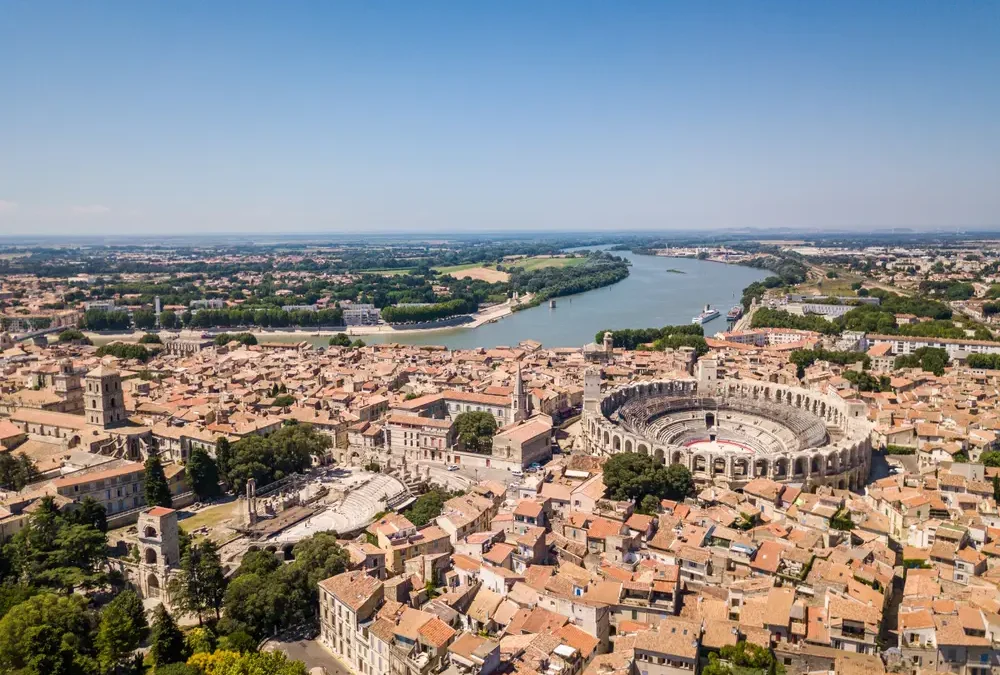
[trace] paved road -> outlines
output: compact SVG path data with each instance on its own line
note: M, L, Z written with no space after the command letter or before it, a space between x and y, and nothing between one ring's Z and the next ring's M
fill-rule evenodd
M430 470L432 482L442 483L452 490L467 490L474 482L486 480L493 480L508 484L517 479L509 472L503 469L487 468L469 468L463 467L456 471L449 472L438 463L428 462L417 462L421 466L426 465L430 466Z
M320 644L317 640L303 640L291 642L270 642L263 648L268 651L275 650L283 651L291 659L301 661L310 669L317 667L323 667L328 675L353 675L352 670L342 663Z

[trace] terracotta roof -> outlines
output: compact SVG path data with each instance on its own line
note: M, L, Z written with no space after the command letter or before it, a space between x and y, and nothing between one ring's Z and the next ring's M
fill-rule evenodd
M320 581L319 585L331 593L342 603L355 611L359 609L373 596L382 592L383 586L381 581L370 576L363 571L358 570L348 572Z

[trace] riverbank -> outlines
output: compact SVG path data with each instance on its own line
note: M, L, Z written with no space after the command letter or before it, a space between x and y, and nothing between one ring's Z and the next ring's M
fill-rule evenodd
M361 339L368 343L395 343L418 346L437 346L452 349L470 349L517 345L526 338L551 347L578 347L592 340L597 330L657 327L687 323L708 304L723 308L738 304L744 287L766 277L769 271L738 265L709 265L694 259L675 259L626 253L624 257L631 263L630 274L618 283L576 294L559 296L556 308L546 302L514 313L508 303L487 308L477 314L474 321L459 326L422 329L380 327L357 327L346 333L353 339ZM345 332L341 327L327 327L323 329L309 328L252 329L260 342L304 343L325 348L330 336ZM95 344L100 345L116 340L134 341L141 337L142 332L90 335ZM217 328L207 333L242 332L240 328ZM714 332L715 323L706 324L706 332ZM665 272L669 268L680 270L683 274ZM719 330L724 330L725 321L719 318Z
M167 329L105 332L84 331L85 335L97 346L115 341L136 342L147 333L157 334L164 338L169 338L192 332L214 336L223 333L250 333L256 336L259 342L265 342L274 339L285 341L301 338L331 337L343 333L353 337L379 336L384 337L427 334L442 331L477 328L486 324L493 323L511 315L517 305L530 303L534 297L530 293L515 303L511 300L485 308L469 316L471 320L460 324L448 323L442 325L416 328L400 327L384 324L373 326L349 326L341 328L323 328L319 329L301 328L221 327L180 331Z

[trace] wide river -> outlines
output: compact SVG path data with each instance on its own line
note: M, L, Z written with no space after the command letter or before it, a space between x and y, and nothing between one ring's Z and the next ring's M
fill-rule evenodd
M658 327L675 324L687 324L707 303L720 310L722 316L704 325L707 335L726 329L725 315L732 306L739 303L743 289L752 282L766 277L769 272L752 268L688 259L658 257L615 252L631 261L630 275L624 280L608 287L556 299L557 308L550 308L548 303L504 317L495 323L483 325L477 328L437 330L425 332L362 336L366 343L383 342L422 345L443 345L451 349L465 349L500 346L512 346L526 339L536 340L550 347L580 346L593 340L597 331L607 329ZM325 345L328 338L310 338L316 345Z

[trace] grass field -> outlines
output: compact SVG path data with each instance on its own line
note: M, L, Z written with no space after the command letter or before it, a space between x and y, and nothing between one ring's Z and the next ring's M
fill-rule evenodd
M213 528L225 521L233 518L235 511L235 501L231 501L203 509L190 517L179 520L179 524L186 532L190 533L202 527L206 527Z
M353 273L359 274L376 274L386 276L394 276L407 274L416 269L414 266L410 268L375 269L356 270Z
M492 283L508 281L509 277L509 273L499 271L495 269L495 265L486 265L478 263L470 263L458 265L437 267L433 268L436 273L453 276L458 279L467 278L477 279Z
M587 261L587 257L573 257L575 258L559 257L537 256L535 257L527 258L511 263L512 266L516 266L528 271L551 267L565 267L578 266L583 264Z

